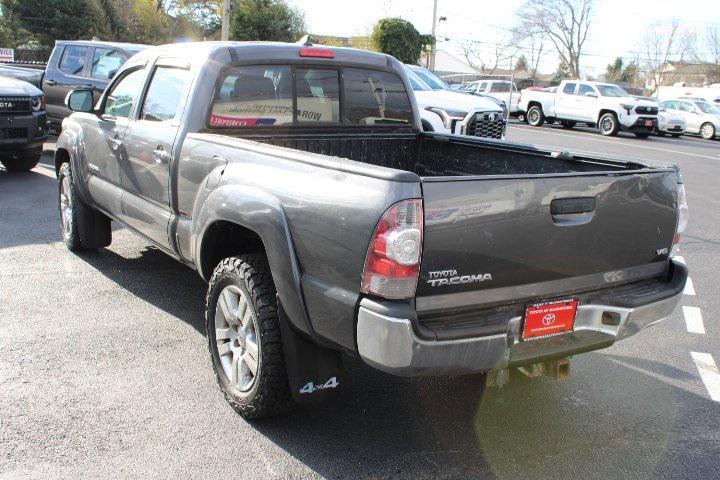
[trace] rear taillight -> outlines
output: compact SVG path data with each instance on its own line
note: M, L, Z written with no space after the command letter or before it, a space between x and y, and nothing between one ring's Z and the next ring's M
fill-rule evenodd
M677 183L678 207L678 217L676 231L674 236L671 255L677 254L681 236L685 231L687 227L689 215L689 211L686 199L686 195L685 188L683 183Z
M364 267L361 292L391 299L405 299L414 297L419 273L422 245L423 219L423 208L421 199L403 200L389 208L382 217L376 228L370 241Z

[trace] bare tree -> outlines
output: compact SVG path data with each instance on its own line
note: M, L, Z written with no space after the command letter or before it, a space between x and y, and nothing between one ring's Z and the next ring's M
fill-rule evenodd
M671 60L682 61L693 54L695 37L694 32L682 29L677 18L668 23L655 23L648 30L643 38L640 48L641 58L646 67L646 71L651 78L653 89L661 86L669 70L669 64Z
M541 35L550 40L560 56L562 62L568 65L571 71L576 77L580 78L580 59L583 47L587 39L591 24L594 0L527 0L516 13L519 23L517 28L529 35Z
M707 25L704 37L704 43L709 53L711 61L716 64L720 64L720 25L716 24Z
M539 65L542 59L547 55L548 51L545 36L536 32L528 31L521 28L515 28L512 37L513 44L519 46L519 49L526 58L528 65L528 70L531 76L530 78L534 79L538 72Z
M494 74L496 70L502 67L504 63L509 61L518 54L518 46L514 41L513 36L509 35L497 40L494 45L493 58L490 74ZM513 65L509 63L509 69L513 69Z
M480 45L477 41L466 40L459 43L459 47L468 65L475 70L482 71L485 69L485 63L482 59Z

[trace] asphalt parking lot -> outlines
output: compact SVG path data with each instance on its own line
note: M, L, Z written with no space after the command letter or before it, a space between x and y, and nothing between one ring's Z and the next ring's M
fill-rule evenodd
M0 478L187 478L478 479L718 479L720 460L720 379L715 362L720 362L720 282L716 281L720 263L720 142L694 138L605 138L589 129L535 128L514 123L508 130L508 140L679 164L685 177L691 223L682 241L681 254L690 269L692 282L677 313L660 324L606 350L588 353L573 359L570 379L558 382L547 379L525 380L483 393L480 376L420 379L394 378L349 360L350 383L334 402L304 407L287 416L248 424L223 399L212 374L203 328L204 284L197 275L124 229L115 229L112 246L95 253L70 254L61 243L56 203L56 186L49 142L43 162L29 174L0 173Z

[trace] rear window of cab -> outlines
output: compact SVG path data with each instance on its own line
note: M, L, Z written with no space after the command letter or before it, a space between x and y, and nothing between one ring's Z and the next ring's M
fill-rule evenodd
M224 72L213 102L209 122L210 128L230 128L319 125L357 125L372 126L405 125L413 123L412 109L407 92L399 76L392 73L356 68L337 68L318 66L263 65L232 67Z

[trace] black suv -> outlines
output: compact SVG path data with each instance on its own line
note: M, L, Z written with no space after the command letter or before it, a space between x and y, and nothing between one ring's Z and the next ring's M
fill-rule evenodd
M24 171L32 169L38 162L42 153L42 145L48 134L47 117L45 111L45 99L43 93L30 83L12 78L0 77L0 161L9 171Z

